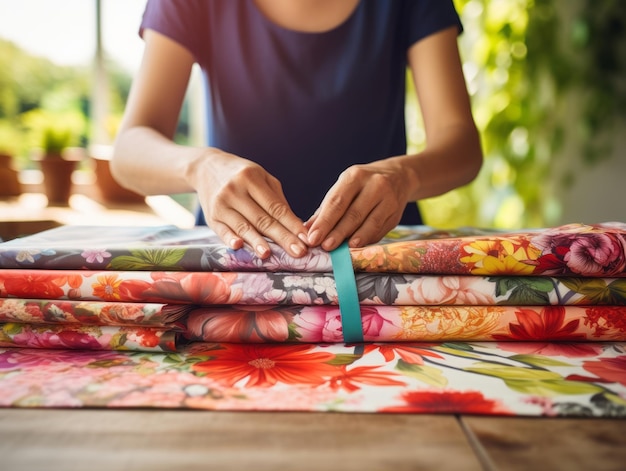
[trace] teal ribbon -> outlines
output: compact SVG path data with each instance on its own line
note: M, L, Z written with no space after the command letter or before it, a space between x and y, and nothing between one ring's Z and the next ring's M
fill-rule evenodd
M338 297L344 340L347 343L354 343L363 342L363 337L362 320L354 272L349 248L347 242L343 242L339 247L330 252L331 259Z

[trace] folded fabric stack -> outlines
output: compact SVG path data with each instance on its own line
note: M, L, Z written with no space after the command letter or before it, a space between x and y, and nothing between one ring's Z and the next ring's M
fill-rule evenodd
M1 342L5 345L43 346L52 332L62 346L79 347L176 350L187 341L260 343L265 342L331 343L344 341L337 289L329 253L316 249L302 259L291 258L276 245L270 258L262 261L245 249L234 251L224 246L208 228L180 229L173 227L143 228L103 228L68 226L0 245L0 300ZM352 261L356 279L364 342L445 341L605 341L626 340L626 224L613 223L593 226L573 225L538 231L505 233L464 230L454 232L434 231L425 227L399 228L377 245L351 250Z
M269 386L297 377L300 385L361 389L347 372L359 372L360 381L371 386L405 387L407 377L430 386L444 387L451 382L440 370L444 367L503 380L508 388L522 395L539 390L571 394L600 394L612 408L598 406L604 414L614 413L620 392L602 390L583 374L591 356L602 368L595 371L599 383L607 378L596 372L607 366L615 368L612 380L626 386L626 356L622 345L600 343L626 341L626 224L617 222L593 225L574 224L555 228L507 233L469 228L443 232L426 227L398 227L378 244L349 251L354 271L334 275L331 255L317 248L301 259L294 259L274 244L272 257L262 260L246 249L234 251L224 246L209 228L67 226L0 244L0 344L11 356L16 354L14 347L147 352L178 352L167 361L184 363L195 379L204 375L232 387L247 377L247 386ZM344 327L335 276L354 276L359 305L363 344L345 346ZM286 354L294 369L272 378L270 372ZM566 375L546 369L550 366L575 368ZM272 407L265 396L265 406L256 401L254 408ZM512 412L493 406L488 413ZM533 406L545 412L547 405L538 401ZM503 357L501 348L514 353ZM552 357L569 358L568 364Z

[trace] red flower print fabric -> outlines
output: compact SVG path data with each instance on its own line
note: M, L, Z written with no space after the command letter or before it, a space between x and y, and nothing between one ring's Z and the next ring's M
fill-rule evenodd
M25 348L0 348L0 407L72 407L123 408L134 407L225 410L251 410L455 414L626 418L626 378L625 372L626 345L618 343L595 343L593 357L582 351L583 355L563 355L559 352L522 354L501 349L497 343L446 343L425 344L371 344L265 345L197 343L171 353Z

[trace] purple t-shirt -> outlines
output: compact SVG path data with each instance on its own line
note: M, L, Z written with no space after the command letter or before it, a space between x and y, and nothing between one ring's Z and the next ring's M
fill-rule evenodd
M341 172L352 164L369 162L406 153L406 136L404 115L407 51L412 44L429 35L455 25L461 32L461 23L451 0L362 0L348 19L337 27L322 33L297 32L276 25L259 11L253 0L148 0L140 30L148 28L164 34L189 50L201 68L205 80L208 120L208 144L257 162L281 181L288 202L299 217L308 219ZM416 204L409 204L401 222L405 224L421 224L421 219Z

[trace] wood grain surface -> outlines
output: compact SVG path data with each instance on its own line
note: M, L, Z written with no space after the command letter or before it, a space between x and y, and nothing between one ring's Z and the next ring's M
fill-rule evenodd
M494 469L511 471L526 470L540 471L547 470L621 471L626 470L626 422L622 419L517 418L480 417L462 417L461 420L470 438L473 434L488 457Z
M54 470L134 470L160 470L177 471L200 470L355 470L438 470L478 470L482 468L455 416L317 413L221 412L152 410L86 410L2 409L0 413L0 467L3 471Z

